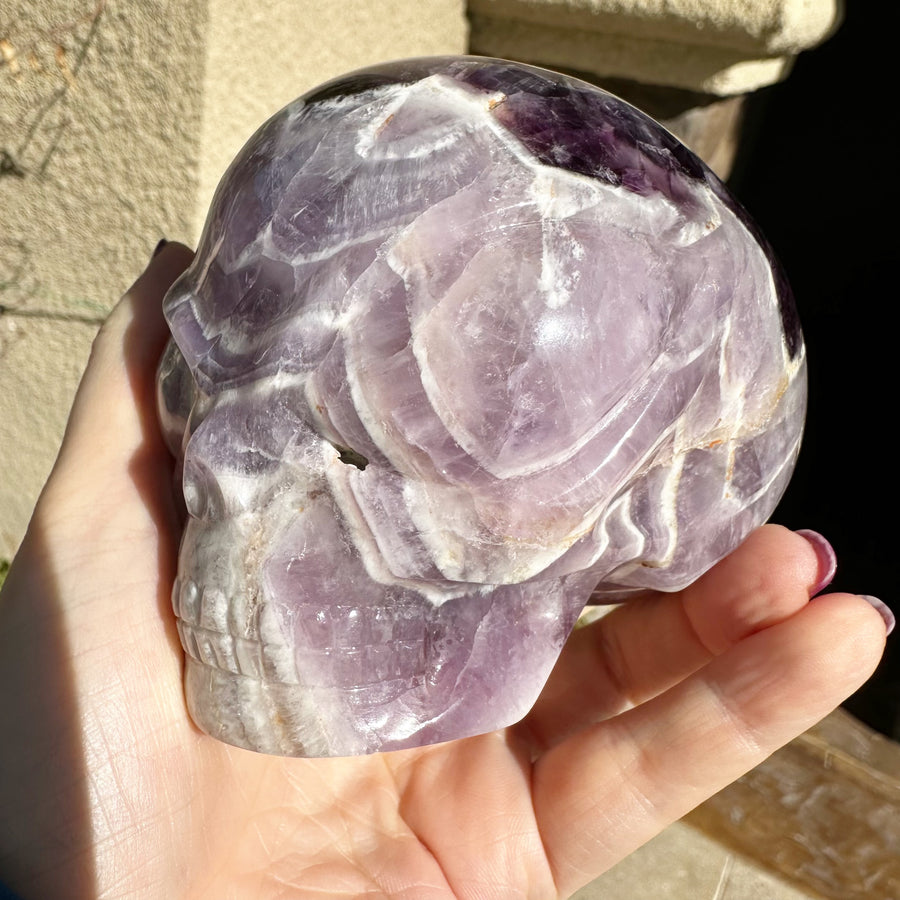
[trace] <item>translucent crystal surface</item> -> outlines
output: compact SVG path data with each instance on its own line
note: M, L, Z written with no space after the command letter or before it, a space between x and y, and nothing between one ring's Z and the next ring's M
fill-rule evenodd
M762 237L714 175L661 127L612 95L564 76L494 59L440 58L394 63L341 78L294 102L262 127L235 160L218 189L195 262L165 299L172 338L159 370L162 428L182 467L187 519L173 599L187 656L186 689L192 716L211 735L246 748L290 755L347 755L408 747L470 735L513 723L528 712L587 598L621 600L644 589L679 590L727 553L770 514L788 479L798 450L805 400L805 355L790 293Z

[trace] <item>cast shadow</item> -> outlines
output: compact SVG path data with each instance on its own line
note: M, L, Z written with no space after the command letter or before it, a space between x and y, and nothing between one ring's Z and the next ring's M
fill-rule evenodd
M95 900L99 889L90 787L99 774L89 769L85 735L90 721L80 697L73 648L66 631L72 603L56 569L60 549L51 540L53 512L39 503L21 548L10 569L0 601L0 734L0 879L25 900ZM155 602L170 651L181 661L182 653L170 600L181 525L172 497L172 463L162 439L155 415L155 368L167 335L159 307L141 307L137 292L129 299L134 313L124 335L125 372L140 422L141 441L127 463L127 472L155 529L155 546L147 550L154 555L157 573ZM168 264L181 271L184 254L178 250ZM89 518L77 540L92 540ZM112 710L112 715L127 716L126 710Z

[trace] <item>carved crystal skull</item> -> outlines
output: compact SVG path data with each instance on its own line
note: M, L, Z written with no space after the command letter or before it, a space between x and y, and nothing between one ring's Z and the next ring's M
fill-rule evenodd
M652 120L606 92L564 76L494 59L442 58L395 63L347 76L299 99L265 124L239 154L218 189L195 262L168 294L164 309L173 334L158 375L161 422L180 469L187 517L173 599L187 660L186 693L192 717L210 735L248 749L287 755L348 755L410 747L479 733L514 723L531 708L585 602L625 600L634 591L681 589L731 550L770 514L792 471L801 433L805 400L805 355L788 288L747 216L704 165Z

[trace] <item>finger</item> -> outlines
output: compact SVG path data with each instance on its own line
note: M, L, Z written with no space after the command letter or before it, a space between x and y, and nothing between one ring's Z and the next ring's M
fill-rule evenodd
M753 634L672 689L610 720L594 725L547 752L536 762L534 772L535 808L560 893L566 896L658 833L661 829L765 759L772 752L814 724L862 684L874 670L884 647L885 627L878 613L862 598L837 593L816 599L793 617Z
M624 603L600 620L574 631L533 710L519 727L539 753L590 723L606 718L668 689L749 635L788 618L808 603L810 595L834 572L833 551L818 535L818 544L778 525L760 527L734 552L685 590L674 594L657 593Z

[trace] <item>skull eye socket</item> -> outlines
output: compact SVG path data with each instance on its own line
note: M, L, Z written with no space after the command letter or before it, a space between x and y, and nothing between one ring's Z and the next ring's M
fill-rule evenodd
M190 516L201 521L218 520L226 516L227 504L215 477L207 467L199 463L194 459L190 458L185 461L183 477L183 491L186 507Z

